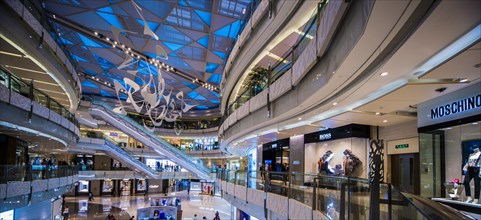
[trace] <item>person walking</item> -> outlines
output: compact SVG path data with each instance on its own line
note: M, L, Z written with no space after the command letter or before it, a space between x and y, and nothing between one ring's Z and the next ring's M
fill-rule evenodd
M94 200L93 195L94 194L90 191L88 194L88 197L89 201L93 201Z
M213 220L221 220L219 214L218 210L217 212L216 210L215 216Z
M199 220L197 218L197 214L194 214L194 216L192 220Z
M131 216L129 220L135 220L135 216L132 216L132 218Z

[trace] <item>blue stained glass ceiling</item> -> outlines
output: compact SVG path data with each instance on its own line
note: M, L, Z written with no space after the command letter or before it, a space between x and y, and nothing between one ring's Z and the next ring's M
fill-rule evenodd
M45 0L45 9L50 13L60 15L70 23L81 27L91 33L80 32L54 19L48 20L58 33L50 33L61 37L61 42L67 46L67 53L77 60L80 72L86 75L98 77L101 82L112 82L127 77L142 85L148 77L148 68L157 77L156 67L148 67L147 63L132 60L132 64L120 70L116 68L129 58L123 52L98 40L92 33L96 32L114 40L111 30L111 26L121 29L119 39L121 43L153 58L157 58L156 47L160 46L169 57L160 57L166 64L175 68L192 78L201 80L217 87L222 80L224 64L237 37L245 16L242 11L250 6L251 0L180 0L158 1L143 0L127 1L110 1L100 4L93 4L91 0L73 0L69 1ZM190 104L197 105L196 109L214 109L219 107L219 94L196 84L189 80L164 70L163 74L169 90L178 91L183 91ZM102 96L111 97L116 94L95 80L83 79L82 86L90 89L82 91L90 94L95 93ZM144 34L145 22L151 31L158 35L158 40L150 36ZM65 4L70 8L77 6L76 10L61 10ZM141 16L136 12L134 4L140 6Z

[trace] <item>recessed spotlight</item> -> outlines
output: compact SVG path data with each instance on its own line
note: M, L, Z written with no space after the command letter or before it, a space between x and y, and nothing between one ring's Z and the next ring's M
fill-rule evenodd
M98 32L94 32L94 33L97 37L98 33Z
M450 130L453 128L449 127L445 129Z
M384 76L385 76L389 74L388 72L383 72L379 75Z
M338 103L336 102L335 101L332 105L336 106Z
M459 82L464 83L464 82L468 82L468 79L467 78L463 78L462 80L461 78Z
M477 122L473 122L472 125L477 125L479 123Z
M299 116L298 120L302 120L301 116L300 118Z
M379 112L374 113L377 115L378 115L382 114Z
M389 121L387 120L383 120L383 123L387 123Z

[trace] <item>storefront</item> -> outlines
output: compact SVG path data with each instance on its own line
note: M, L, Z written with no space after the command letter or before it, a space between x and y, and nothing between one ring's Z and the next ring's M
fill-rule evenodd
M104 195L113 195L114 191L114 181L110 179L105 179L103 180L102 181L102 189L101 194Z
M262 146L263 151L262 156L262 161L265 166L268 166L270 171L280 172L284 172L288 171L290 151L289 142L289 138L267 143Z
M304 153L305 158L304 169L304 173L319 173L327 175L344 175L365 178L367 177L368 157L368 152L370 133L370 126L354 124L344 126L340 127L307 134L304 137L305 148Z
M471 203L468 207L473 207L472 199L477 201L476 195L479 195L480 188L475 186L474 182L479 181L478 177L480 168L481 130L481 82L450 93L443 95L431 100L422 103L418 105L418 123L420 160L421 168L420 178L421 182L420 186L421 190L420 194L425 197L438 198L447 198ZM479 206L478 211L481 206L478 202L475 206ZM464 186L463 180L467 181Z

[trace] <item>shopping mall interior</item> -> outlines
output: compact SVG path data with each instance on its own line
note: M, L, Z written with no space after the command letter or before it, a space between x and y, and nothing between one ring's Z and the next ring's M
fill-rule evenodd
M0 219L140 219L246 219L340 219L481 219L481 1L477 0L208 0L0 0L0 155Z

